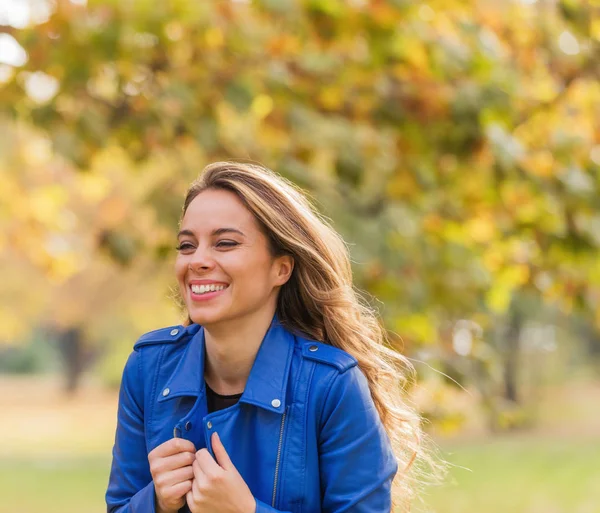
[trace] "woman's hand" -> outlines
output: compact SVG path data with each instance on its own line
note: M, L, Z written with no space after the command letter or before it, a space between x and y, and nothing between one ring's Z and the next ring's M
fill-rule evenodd
M211 438L212 446L216 461L212 457L206 448L197 452L193 466L194 479L191 491L186 494L188 506L192 513L255 513L256 507L256 502L249 488L231 461L216 431Z
M185 496L192 488L192 482L194 475L192 465L195 459L195 445L187 439L173 438L158 446L149 453L148 457L155 490L157 513L176 513L185 503Z

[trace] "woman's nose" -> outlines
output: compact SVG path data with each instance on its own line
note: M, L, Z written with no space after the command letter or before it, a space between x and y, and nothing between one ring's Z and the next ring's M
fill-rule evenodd
M214 267L214 259L211 257L210 252L207 248L198 247L191 257L187 267L191 270L206 270Z

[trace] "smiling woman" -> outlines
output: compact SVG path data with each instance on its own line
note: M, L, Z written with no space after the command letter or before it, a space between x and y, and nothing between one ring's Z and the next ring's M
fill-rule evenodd
M403 386L414 371L407 360L386 346L385 333L374 313L360 302L353 285L349 258L344 240L319 216L299 190L275 173L255 165L222 162L208 166L190 188L185 200L178 239L175 273L187 315L186 323L146 333L136 343L124 370L110 480L106 496L109 513L190 511L194 513L362 512L408 511L415 492L415 459L434 464L424 447L419 415L407 405Z
M293 268L292 256L285 255L274 258L266 236L258 221L235 193L224 189L207 189L197 194L189 203L181 223L176 271L181 296L184 300L190 319L208 329L209 324L215 329L214 322L227 327L228 331L236 331L247 323L249 316L259 316L265 325L274 315L279 288L288 280ZM237 342L243 349L248 347L248 342ZM239 379L242 389L244 377Z

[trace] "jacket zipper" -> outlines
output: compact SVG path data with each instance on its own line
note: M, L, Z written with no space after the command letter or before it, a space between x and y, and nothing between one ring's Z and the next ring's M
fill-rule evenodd
M278 448L276 462L274 482L272 501L272 506L274 509L275 505L277 488L278 477L281 457L282 446L283 440L284 426L286 415L285 411L282 416L281 424L280 429L280 434Z

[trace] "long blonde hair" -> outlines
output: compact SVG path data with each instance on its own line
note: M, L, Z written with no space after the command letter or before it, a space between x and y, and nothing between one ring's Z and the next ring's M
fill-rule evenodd
M300 190L290 182L266 168L253 164L230 162L217 162L206 167L189 189L184 203L182 218L193 199L206 189L224 189L235 193L256 218L267 236L273 255L289 254L293 256L295 263L291 278L281 289L278 297L277 312L279 321L290 330L299 332L312 339L330 344L344 350L356 358L361 369L368 381L372 398L394 449L399 468L394 484L395 511L408 511L413 498L423 479L423 462L430 468L439 468L425 446L425 436L421 428L421 417L408 402L407 389L415 380L415 369L407 358L389 347L387 334L374 311L362 301L353 284L349 254L343 239L315 209Z

